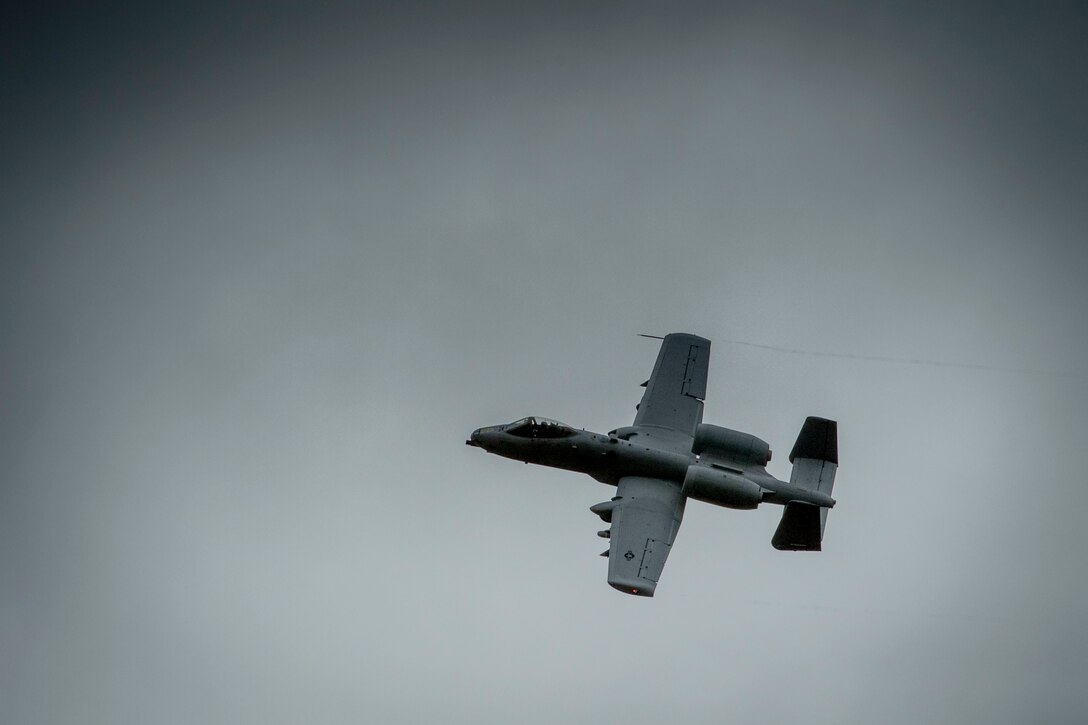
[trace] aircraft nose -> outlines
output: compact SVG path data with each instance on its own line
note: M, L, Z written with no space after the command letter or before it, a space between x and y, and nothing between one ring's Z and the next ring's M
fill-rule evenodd
M479 438L480 430L478 429L473 431L468 440L466 440L466 445L474 446L479 447L480 445Z

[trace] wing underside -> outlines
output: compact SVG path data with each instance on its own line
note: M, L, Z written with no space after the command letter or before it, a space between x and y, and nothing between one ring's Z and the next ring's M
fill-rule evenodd
M676 333L665 336L634 421L634 426L653 426L682 432L692 437L702 418L703 400L706 394L710 346L710 340L689 334Z
M626 477L619 480L617 495L610 506L611 520L608 573L608 583L622 592L652 597L683 517L684 501L679 484L663 480L639 477Z

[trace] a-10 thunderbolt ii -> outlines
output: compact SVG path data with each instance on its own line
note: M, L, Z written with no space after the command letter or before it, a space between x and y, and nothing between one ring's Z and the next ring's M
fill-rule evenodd
M551 419L530 416L506 425L483 427L473 432L467 444L512 459L586 473L597 481L618 487L612 499L589 508L611 527L598 533L608 540L608 583L619 591L644 597L652 597L681 523L687 500L693 499L733 509L753 509L763 502L784 505L784 512L771 543L778 550L820 551L827 511L836 504L831 494L838 462L836 421L808 416L789 457L793 467L789 483L775 478L764 469L771 458L770 445L755 436L702 422L711 341L691 334L676 333L665 336L632 425L601 434L576 429Z

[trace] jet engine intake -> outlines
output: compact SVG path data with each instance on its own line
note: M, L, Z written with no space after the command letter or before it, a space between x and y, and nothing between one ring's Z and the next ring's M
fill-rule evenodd
M682 490L684 496L716 505L736 509L755 509L762 500L762 490L759 485L741 476L705 465L691 465L687 470Z
M693 453L703 454L707 457L732 460L742 465L765 466L771 459L771 450L768 443L750 434L710 424L700 424L697 428L693 444Z

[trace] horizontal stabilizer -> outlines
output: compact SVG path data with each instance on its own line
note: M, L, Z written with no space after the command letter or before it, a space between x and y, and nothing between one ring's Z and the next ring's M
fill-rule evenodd
M794 501L786 504L781 521L772 539L772 546L778 550L809 551L821 551L823 523L821 513L821 507L807 503Z

